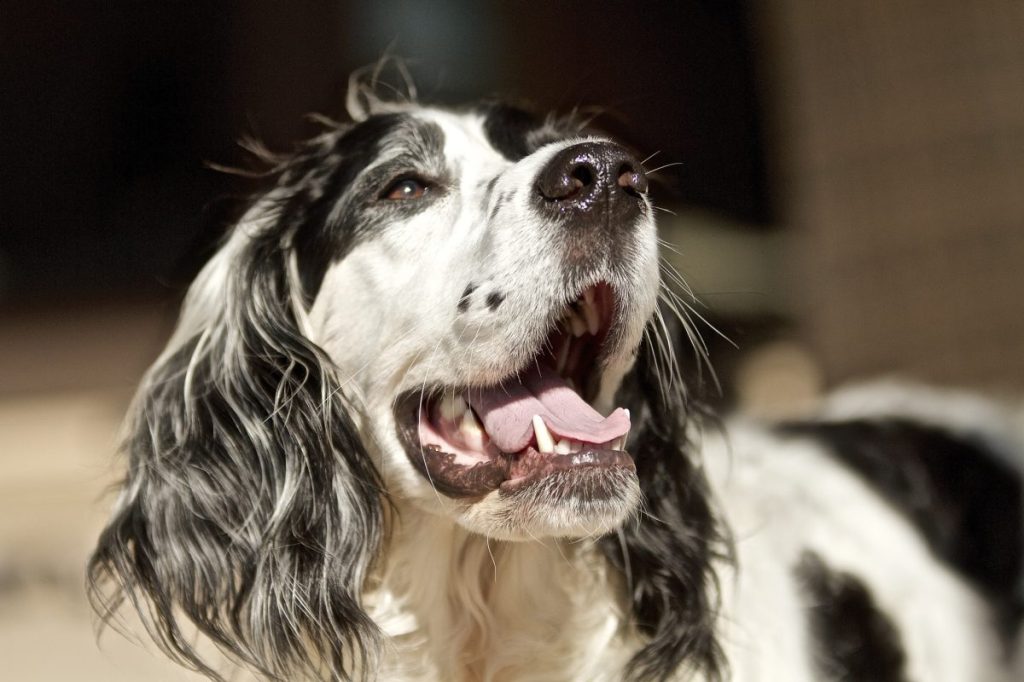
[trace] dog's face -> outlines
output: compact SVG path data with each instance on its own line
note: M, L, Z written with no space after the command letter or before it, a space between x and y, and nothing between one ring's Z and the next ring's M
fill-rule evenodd
M658 280L655 231L640 162L615 142L529 121L519 110L491 107L460 112L418 108L370 117L322 145L326 164L334 153L340 161L335 173L346 177L323 224L300 225L296 234L298 270L310 296L309 334L339 368L342 388L358 397L372 452L390 491L432 512L448 513L470 530L505 539L591 534L615 527L638 503L639 491L632 461L624 447L630 416L613 404L614 393L633 360L645 324L654 311ZM358 141L361 154L340 153Z

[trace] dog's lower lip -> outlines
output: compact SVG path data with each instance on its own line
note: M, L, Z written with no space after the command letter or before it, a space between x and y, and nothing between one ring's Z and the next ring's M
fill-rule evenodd
M635 472L635 464L628 452L601 448L586 448L580 452L552 457L539 453L531 446L511 464L511 477L500 484L499 489L502 494L510 494L518 492L556 473L570 471L581 471L589 469L627 469ZM528 460L540 459L538 463L531 465ZM517 468L522 474L517 476Z
M412 464L419 472L438 492L455 499L480 498L496 490L503 495L520 492L554 475L567 476L578 474L579 481L587 478L587 494L597 497L602 497L601 485L595 484L595 472L635 471L635 464L628 452L586 443L579 451L562 454L538 451L532 444L516 454L490 450L489 456L474 463L460 463L456 454L444 451L441 447L422 442L418 436L419 420L429 411L418 394L408 396L396 406L397 427L400 439Z

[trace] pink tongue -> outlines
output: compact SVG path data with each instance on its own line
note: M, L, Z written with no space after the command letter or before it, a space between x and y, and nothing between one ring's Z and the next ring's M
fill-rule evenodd
M551 368L533 368L495 387L470 390L469 402L481 420L490 439L502 451L512 453L522 450L529 444L534 432L532 421L533 415L540 415L555 439L565 438L595 444L601 444L623 436L629 431L630 421L624 409L618 408L606 418L592 408Z

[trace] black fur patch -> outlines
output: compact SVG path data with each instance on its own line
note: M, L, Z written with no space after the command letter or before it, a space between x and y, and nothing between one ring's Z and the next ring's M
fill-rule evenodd
M662 380L652 348L642 344L635 369L627 377L615 403L631 409L632 427L627 449L636 462L637 474L645 500L645 512L634 522L627 522L618 534L603 537L600 544L608 562L622 573L631 607L633 622L648 642L633 656L624 673L625 680L673 680L683 662L704 675L700 679L713 681L725 678L725 662L714 632L718 605L717 578L711 562L732 556L722 528L712 509L707 481L691 455L685 427L696 407L686 402L680 386L662 392ZM682 332L674 315L664 312L674 338L682 339Z
M492 312L496 310L505 299L505 294L498 292L491 292L486 299L486 303L488 307Z
M391 202L374 204L377 193L394 176L406 171L414 171L433 176L443 164L444 134L437 125L418 121L404 114L385 114L371 117L351 127L312 141L300 150L287 165L277 184L285 190L278 209L282 223L294 229L293 243L298 257L300 275L307 304L315 298L328 267L343 257L362 233L369 232L398 211L423 210L438 195L443 194L443 187L434 187L426 198L412 202ZM355 188L354 183L366 167L379 156L385 144L398 144L408 148L388 165L378 168Z
M809 633L813 646L813 662L821 679L839 682L905 682L905 655L898 630L886 615L878 609L870 593L861 581L851 574L832 570L815 553L807 551L794 571L804 590Z
M292 240L299 262L300 277L308 304L314 299L330 264L344 255L351 246L355 237L354 229L343 230L328 224L328 217L344 191L358 175L379 154L382 141L406 122L407 116L392 114L372 117L354 126L306 143L288 164L277 183L284 191L279 210L280 221L285 225L296 226Z
M493 103L485 107L484 131L491 145L504 156L510 160L517 161L523 158L533 151L530 139L530 133L540 127L540 122L530 113L522 109L503 103Z
M457 305L457 308L460 313L465 313L469 308L472 295L476 289L476 285L472 282L467 285L462 294Z
M484 117L483 128L489 142L497 151L511 161L518 161L548 143L563 140L571 136L583 134L583 126L571 116L565 117L549 117L542 119L527 110L507 103L490 101L477 108Z
M1018 474L981 441L904 419L890 419L789 423L778 428L783 435L812 437L828 446L842 462L874 486L876 490L918 528L936 556L950 564L991 599L1008 627L1014 627L1024 610L1020 586L1024 546L1022 510L1022 482Z

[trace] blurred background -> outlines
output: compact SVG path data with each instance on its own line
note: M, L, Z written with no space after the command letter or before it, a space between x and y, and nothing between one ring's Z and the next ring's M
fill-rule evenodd
M665 254L697 293L702 333L723 387L711 399L765 416L799 414L827 387L886 373L1012 395L1024 385L1024 4L1017 0L697 1L627 3L569 2L282 2L243 0L203 3L37 1L0 6L0 652L7 680L175 680L189 677L137 645L108 634L96 648L82 587L82 566L111 499L118 423L134 385L169 333L183 290L256 186L208 167L248 163L234 140L249 134L282 151L314 131L307 112L340 117L348 74L390 50L407 58L423 100L454 103L494 94L531 103L541 110L599 105L597 125L628 140L656 167L662 235L676 249Z

